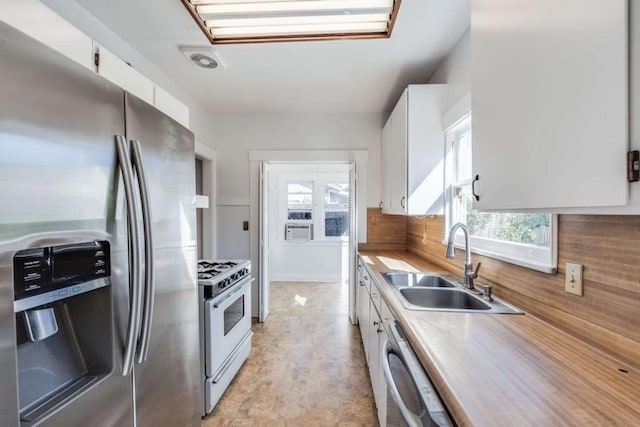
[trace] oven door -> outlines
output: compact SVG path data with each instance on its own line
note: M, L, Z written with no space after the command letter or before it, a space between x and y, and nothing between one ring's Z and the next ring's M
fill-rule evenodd
M233 352L251 328L251 279L247 278L227 292L217 297L205 301L205 369L207 378L217 374L226 360Z

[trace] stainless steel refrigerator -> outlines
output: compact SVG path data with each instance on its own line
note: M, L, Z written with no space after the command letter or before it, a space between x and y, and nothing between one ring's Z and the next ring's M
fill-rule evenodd
M199 426L201 399L196 271L196 238L194 144L191 132L156 109L0 21L0 426Z

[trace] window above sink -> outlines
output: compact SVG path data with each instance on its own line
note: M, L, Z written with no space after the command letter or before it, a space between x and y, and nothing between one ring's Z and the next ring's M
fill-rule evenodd
M473 150L471 124L471 114L468 113L446 130L445 170L446 206L446 235L453 224L461 222L467 225L470 233L472 252L547 273L554 273L557 268L557 215L541 213L480 212L474 208L472 156ZM464 249L463 235L459 234L456 238L456 247Z

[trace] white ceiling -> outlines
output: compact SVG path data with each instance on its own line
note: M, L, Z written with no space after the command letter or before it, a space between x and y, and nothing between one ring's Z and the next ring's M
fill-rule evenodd
M410 83L425 83L437 65L467 28L470 21L470 0L403 0L391 39L324 41L215 46L216 51L227 65L227 69L204 70L190 63L179 51L179 45L211 46L179 0L76 0L85 8L175 80L206 107L216 113L265 112L375 113L390 110L403 88Z

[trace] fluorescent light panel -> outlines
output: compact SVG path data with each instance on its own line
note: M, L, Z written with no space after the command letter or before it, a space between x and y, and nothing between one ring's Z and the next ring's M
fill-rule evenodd
M259 37L273 35L299 35L321 34L340 33L338 34L353 33L386 32L387 28L387 22L359 23L354 23L314 24L290 25L277 25L261 26L239 27L213 28L211 31L214 38L241 37Z
M400 0L182 0L191 11L194 18L199 21L202 30L208 32L213 44L217 40L223 40L228 43L234 40L268 41L290 39L304 40L331 37L380 37L389 36L391 21L399 6Z
M357 14L335 15L318 15L296 16L267 17L253 18L235 18L207 20L205 23L207 27L214 28L239 27L289 25L312 24L352 23L361 22L382 22L387 23L389 19L389 14L377 13L379 14Z
M386 8L390 12L393 6L393 0L301 0L299 1L271 1L247 3L224 3L197 5L196 8L197 13L201 15L228 15L296 12L306 11L311 13L322 11L331 11L383 9Z

